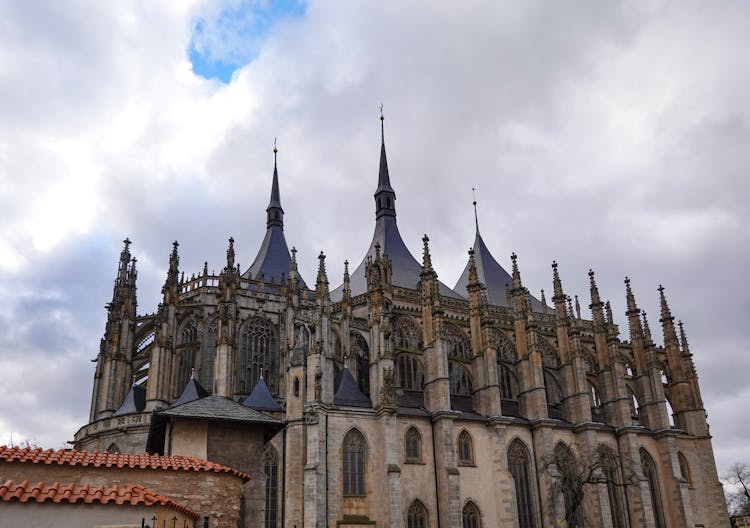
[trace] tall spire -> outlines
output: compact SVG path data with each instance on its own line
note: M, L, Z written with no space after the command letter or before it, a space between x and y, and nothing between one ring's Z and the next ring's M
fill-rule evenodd
M274 146L273 150L274 156L274 167L272 185L269 204L266 210L267 212L267 228L274 226L280 226L283 230L283 216L284 212L281 206L277 166L277 154L278 150L276 144L276 139L274 139Z
M396 216L395 207L395 193L390 184L389 174L385 147L384 138L384 125L383 106L381 103L380 108L381 132L381 147L378 186L374 195L376 206L376 219L385 216Z

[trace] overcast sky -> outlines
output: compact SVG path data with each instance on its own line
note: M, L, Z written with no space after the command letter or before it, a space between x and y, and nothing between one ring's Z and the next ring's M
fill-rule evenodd
M173 240L180 240L181 266L187 273L222 268L228 238L233 235L243 271L252 261L263 236L273 160L273 139L278 136L280 177L287 241L299 249L300 270L308 282L314 280L318 251L326 251L332 287L339 285L344 259L357 264L367 250L373 227L380 135L377 105L385 105L385 134L400 229L407 245L419 257L422 234L429 233L434 264L442 282L456 284L474 235L471 187L476 187L481 231L489 248L506 268L515 250L525 285L535 293L551 289L551 260L558 260L565 289L588 305L587 271L595 269L602 295L611 299L620 328L626 329L623 277L631 276L638 303L647 311L659 342L657 285L664 284L674 316L684 321L700 377L720 473L734 461L749 461L750 294L747 283L750 230L750 35L749 2L497 2L373 2L135 1L129 2L0 0L0 315L0 442L28 440L46 447L61 447L88 418L94 365L123 238L131 237L139 268L138 299L141 314L156 310Z

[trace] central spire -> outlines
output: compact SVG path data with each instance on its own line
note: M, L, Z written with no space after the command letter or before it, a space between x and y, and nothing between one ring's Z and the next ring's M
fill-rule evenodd
M284 212L281 206L280 199L280 195L278 179L277 162L277 154L278 150L276 146L276 139L274 139L274 146L273 150L274 156L274 167L271 194L269 204L266 210L267 212L267 228L274 226L280 226L283 230L283 216Z
M383 104L380 105L381 135L381 147L378 186L374 195L376 206L376 218L380 218L383 216L396 216L395 205L395 193L390 183L384 140L384 125Z

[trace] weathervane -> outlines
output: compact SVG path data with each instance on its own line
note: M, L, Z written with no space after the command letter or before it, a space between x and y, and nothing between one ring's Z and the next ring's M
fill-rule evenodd
M477 204L475 192L475 188L473 186L472 188L473 200L473 204L475 216L475 225L477 234L479 233L478 222L477 208Z

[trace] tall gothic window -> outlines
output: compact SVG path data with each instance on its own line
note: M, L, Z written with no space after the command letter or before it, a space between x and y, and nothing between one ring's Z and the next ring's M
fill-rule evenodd
M396 359L397 380L401 389L408 390L422 390L424 382L424 375L422 366L418 358L411 354L405 353L399 355Z
M195 364L195 347L198 341L197 331L197 327L193 319L189 319L184 322L180 331L179 340L179 345L176 386L175 389L177 395L181 392L187 383Z
M452 395L463 396L471 396L472 392L472 386L471 379L464 364L457 361L449 360L449 378L450 392Z
M505 400L517 400L517 388L514 376L510 366L503 362L498 362L498 373L500 385L501 398Z
M410 427L407 431L405 437L405 458L407 462L421 462L422 458L422 440L421 435L415 427Z
M688 483L692 482L690 474L689 467L687 460L684 455L680 452L678 452L678 457L680 472L683 479Z
M278 455L272 444L267 444L264 449L263 458L263 470L266 478L265 491L265 513L264 517L265 523L265 528L277 528L278 524L279 511L278 506L278 488L279 476Z
M415 500L410 506L407 513L407 528L428 528L427 516L427 512L425 507L419 500Z
M544 369L544 377L546 393L547 402L549 406L558 407L562 399L562 391L558 381L554 374L550 370Z
M468 501L464 507L462 513L463 528L481 528L481 522L479 509L477 507L472 501Z
M518 528L535 528L535 524L533 514L530 481L530 458L527 450L520 440L514 440L508 450L508 467L514 480L518 523Z
M582 502L577 500L576 496L576 492L578 472L573 454L567 446L559 442L555 448L555 459L561 480L563 497L567 519L571 528L578 528L583 526L582 517Z
M621 488L622 482L619 476L617 460L613 452L609 448L602 446L599 452L599 458L602 472L606 481L608 495L613 528L625 528L627 525L624 517L625 511Z
M464 465L473 465L474 461L473 444L472 439L468 432L465 430L459 434L457 443L458 445L458 463Z
M647 479L652 506L652 511L656 528L666 528L664 520L657 473L656 467L654 462L650 455L642 448L640 450L641 463L643 472Z
M394 343L397 348L407 349L415 351L419 350L419 346L421 339L421 332L414 322L409 317L399 317L394 322L393 327Z
M277 370L277 346L275 337L270 324L267 320L255 317L251 319L243 325L240 334L239 352L237 356L237 391L241 394L249 394L262 375L272 394L276 394L278 389Z
M356 360L357 378L357 382L360 389L364 394L369 394L370 390L369 383L369 348L365 339L359 332L352 332L350 336L351 352Z
M218 324L215 319L206 325L203 344L203 350L201 358L200 381L204 388L212 392L214 373L214 365L216 349L218 337Z
M344 438L342 447L343 461L342 465L343 469L343 492L344 496L365 496L365 470L366 448L365 440L361 433L355 429L351 429Z

